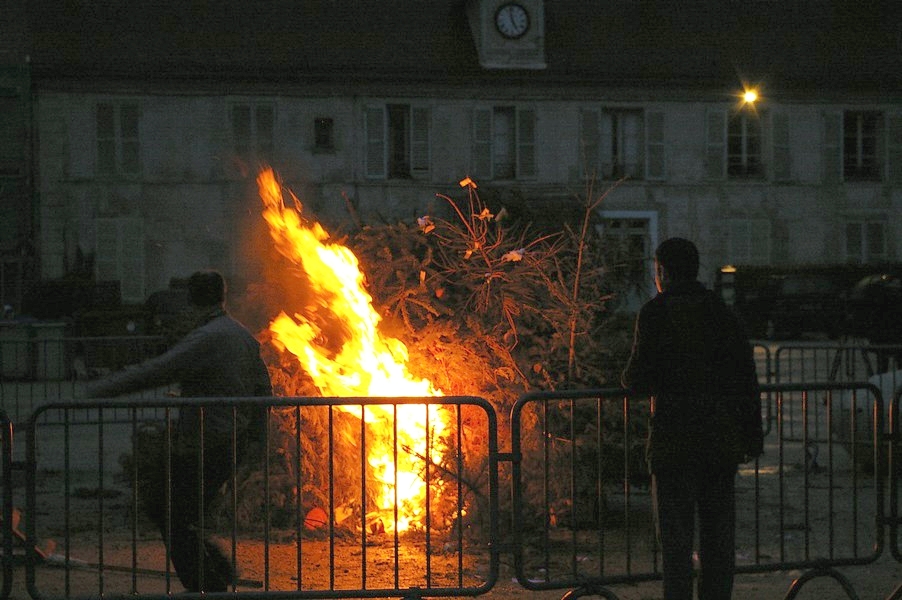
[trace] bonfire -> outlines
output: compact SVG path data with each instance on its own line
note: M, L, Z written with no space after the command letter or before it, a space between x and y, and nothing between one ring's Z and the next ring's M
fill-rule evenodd
M272 244L282 260L280 290L287 298L260 336L278 396L371 397L441 397L445 394L487 397L503 417L521 392L555 388L581 378L585 386L606 382L597 361L605 355L598 342L604 303L610 296L601 284L602 269L585 267L592 262L589 219L597 204L588 205L580 234L536 232L503 221L506 209L491 210L478 198L476 183L468 178L461 182L465 203L438 194L448 209L446 217L423 215L412 224L362 228L350 239L338 240L304 211L303 203L268 169L258 174L258 190ZM403 531L454 526L465 511L475 520L484 498L459 498L457 490L475 490L488 474L486 461L462 464L463 472L444 467L461 454L449 441L456 434L463 445L485 444L467 431L453 432L456 417L437 404L347 405L339 417L324 411L276 411L277 450L282 470L270 468L271 507L283 507L286 525L301 493L310 526L329 519L331 526ZM348 439L365 437L367 478L379 484L367 486L365 506L361 505L359 489L347 489L352 480L325 481L323 448L336 425ZM241 519L257 523L262 499L244 494ZM337 451L338 477L358 468L359 455ZM241 485L259 485L259 471ZM613 373L618 364L605 365Z

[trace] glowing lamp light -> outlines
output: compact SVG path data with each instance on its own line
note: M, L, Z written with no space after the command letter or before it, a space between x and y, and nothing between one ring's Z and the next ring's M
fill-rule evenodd
M752 89L748 89L743 93L742 97L744 102L748 104L752 104L758 100L758 94L756 90Z

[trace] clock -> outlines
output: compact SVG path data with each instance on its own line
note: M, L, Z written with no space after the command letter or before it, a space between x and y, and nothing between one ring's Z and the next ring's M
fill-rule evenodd
M520 4L515 2L509 2L501 5L497 10L495 14L495 26L498 32L504 37L510 39L517 39L526 34L530 26L530 19L529 14L525 8Z

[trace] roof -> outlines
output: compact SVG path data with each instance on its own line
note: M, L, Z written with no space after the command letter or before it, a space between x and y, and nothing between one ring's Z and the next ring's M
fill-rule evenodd
M110 0L31 0L29 5L31 69L34 78L111 78L196 81L203 79L288 82L396 82L462 84L526 82L530 85L593 85L710 87L744 81L788 89L832 89L892 93L902 90L902 3L810 0L612 0L602 3L579 0L546 0L545 5L545 45L547 68L540 71L485 70L480 65L465 13L465 0L375 0L263 1L231 0L186 2L173 0L127 3Z

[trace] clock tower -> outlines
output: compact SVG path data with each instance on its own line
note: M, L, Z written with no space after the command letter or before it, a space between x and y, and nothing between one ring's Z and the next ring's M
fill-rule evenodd
M544 9L543 0L468 0L467 7L468 18L481 65L487 69L546 69L544 46Z

